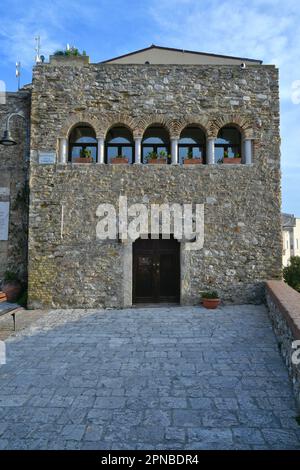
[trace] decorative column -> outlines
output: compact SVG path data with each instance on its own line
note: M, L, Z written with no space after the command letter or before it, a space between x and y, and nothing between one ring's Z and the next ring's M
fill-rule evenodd
M178 163L178 139L176 138L171 138L171 159L172 165L177 165Z
M135 164L141 164L141 143L142 139L139 137L137 138L135 138Z
M214 145L215 141L215 138L208 138L207 143L207 164L215 164L215 149Z
M244 164L251 164L252 162L252 140L250 139L245 139L244 144Z
M67 162L67 139L65 138L60 138L59 141L59 162L63 164L66 164Z
M99 137L98 139L97 137L97 163L100 164L104 164L104 139L103 137Z

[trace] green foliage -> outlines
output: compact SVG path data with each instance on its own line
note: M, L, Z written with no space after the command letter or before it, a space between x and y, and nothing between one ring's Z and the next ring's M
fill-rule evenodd
M299 292L300 292L300 256L293 256L295 257L291 257L289 266L285 267L283 270L283 276L286 283L293 288Z
M83 158L87 158L91 157L91 151L87 149L81 149L80 153L80 157Z
M202 299L219 299L219 296L217 292L215 291L207 291L209 292L204 292L200 295L202 295Z
M64 50L58 50L54 52L54 55L57 56L64 56L68 57L73 56L87 56L86 51L82 51L84 52L80 53L79 49L73 46L68 49Z
M147 159L149 160L150 159L157 159L158 157L157 153L153 151L151 153L150 151L147 155Z
M4 281L7 282L13 281L17 281L19 280L18 275L14 272L10 271L6 271L4 275Z
M18 299L17 302L19 305L25 308L27 307L27 302L28 294L26 290L25 290Z
M159 158L164 159L166 159L168 156L166 152L164 151L160 151L159 156Z
M189 150L187 154L187 159L192 159L193 157L193 155L192 150Z

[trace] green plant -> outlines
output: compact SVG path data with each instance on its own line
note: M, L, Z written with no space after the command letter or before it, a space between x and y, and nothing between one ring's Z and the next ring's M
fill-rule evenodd
M25 290L18 299L17 302L19 305L25 308L27 307L27 301L28 295L26 290Z
M14 272L10 271L6 271L4 275L4 281L7 282L14 281L18 281L19 279L18 275Z
M193 155L192 150L189 150L187 154L187 158L186 156L187 159L192 159L193 157Z
M238 153L237 152L234 156L234 158L240 158L240 154Z
M152 151L147 154L147 158L148 160L151 159L157 159L158 157L157 153L153 151Z
M224 151L224 158L229 158L229 156L228 151Z
M167 152L163 151L160 151L158 157L159 158L164 159L168 157Z
M293 288L299 292L300 292L300 256L294 256L292 257L291 257L289 266L285 267L283 270L283 277L286 283Z
M209 299L219 299L219 296L217 292L215 291L207 291L209 292L204 292L201 294L202 298Z
M73 56L77 57L78 56L86 56L86 51L83 51L81 54L80 51L78 49L73 46L69 48L64 50L58 50L54 52L54 55L57 56L64 56L68 57Z
M91 156L91 150L85 149L81 149L80 152L80 157L83 158L90 158Z

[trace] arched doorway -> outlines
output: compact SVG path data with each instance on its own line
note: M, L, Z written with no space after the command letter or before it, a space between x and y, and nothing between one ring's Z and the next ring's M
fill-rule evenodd
M179 303L180 299L180 246L179 242L173 238L167 239L139 239L134 242L133 247L133 303L160 303L164 302L173 303Z

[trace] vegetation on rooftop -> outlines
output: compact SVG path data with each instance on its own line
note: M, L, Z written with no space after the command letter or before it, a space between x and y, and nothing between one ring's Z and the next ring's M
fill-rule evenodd
M68 47L64 50L58 50L54 52L54 56L67 56L65 57L72 56L85 56L87 55L85 50L81 53L77 47L72 46L70 47L68 49Z

